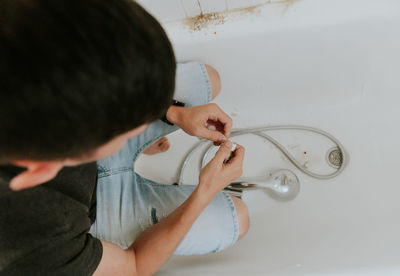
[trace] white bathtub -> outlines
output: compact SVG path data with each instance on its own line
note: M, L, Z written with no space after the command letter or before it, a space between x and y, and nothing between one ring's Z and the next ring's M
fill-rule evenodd
M297 198L289 202L278 202L261 191L245 193L244 198L249 207L252 227L245 238L224 252L204 256L184 257L173 257L156 275L400 275L400 18L400 0L303 0L280 4L267 4L250 13L225 15L224 24L216 25L212 23L199 31L191 31L184 22L178 21L164 24L174 44L178 61L199 60L215 66L221 75L223 90L216 102L234 119L234 127L247 127L282 124L300 124L321 128L336 136L344 145L350 157L349 165L340 176L330 180L316 180L301 173L269 144L250 136L235 139L247 148L244 173L247 177L259 177L274 169L285 168L293 170L301 181L301 191ZM166 184L176 181L178 167L184 156L197 139L178 132L170 136L172 148L166 153L151 157L142 156L136 169L143 175ZM274 134L291 152L311 170L325 171L325 153L330 146L307 134L287 131ZM194 184L197 178L196 172L185 175L185 183ZM199 164L194 161L193 168Z

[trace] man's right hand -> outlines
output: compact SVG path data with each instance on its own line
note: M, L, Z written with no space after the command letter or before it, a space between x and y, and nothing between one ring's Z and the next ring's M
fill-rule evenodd
M231 183L242 175L243 162L245 151L244 147L237 145L236 149L232 158L226 164L225 162L231 155L232 141L226 141L219 149L214 157L200 172L198 189L203 193L205 193L213 197Z

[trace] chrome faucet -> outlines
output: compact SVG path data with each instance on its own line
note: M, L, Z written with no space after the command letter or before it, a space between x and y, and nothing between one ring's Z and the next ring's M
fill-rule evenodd
M243 191L250 190L261 189L265 191L273 198L277 200L283 201L287 201L292 200L299 194L300 189L300 185L299 181L297 177L292 171L284 169L276 171L265 180L253 180L243 179L233 183L226 187L225 191L235 196L241 197Z

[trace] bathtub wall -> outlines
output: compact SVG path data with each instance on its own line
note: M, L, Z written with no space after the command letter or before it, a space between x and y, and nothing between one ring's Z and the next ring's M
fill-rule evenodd
M230 11L237 9L256 6L264 4L286 3L290 3L296 0L137 0L138 2L163 23L180 20L190 17L195 17L202 14Z

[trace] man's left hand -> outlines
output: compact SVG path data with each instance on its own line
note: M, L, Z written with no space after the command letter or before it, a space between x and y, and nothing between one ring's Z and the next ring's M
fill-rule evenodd
M204 105L184 108L184 107L171 106L167 113L167 119L171 122L179 126L183 130L190 135L195 136L213 141L215 145L218 145L229 138L232 128L232 119L216 104L213 103Z

